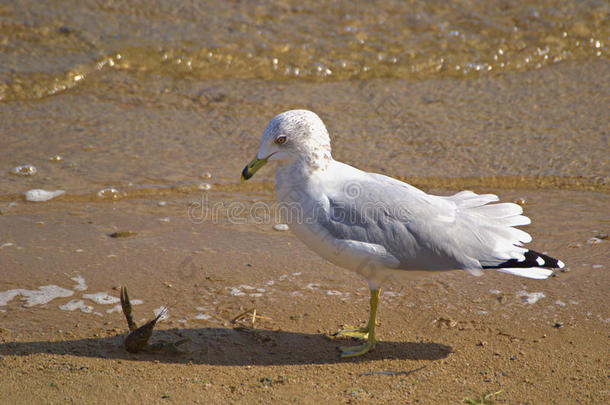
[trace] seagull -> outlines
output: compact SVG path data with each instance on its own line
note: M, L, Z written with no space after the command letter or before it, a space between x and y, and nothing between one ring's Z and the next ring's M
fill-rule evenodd
M549 268L564 268L561 261L521 246L532 240L531 235L515 227L530 224L530 219L522 214L522 207L513 203L493 203L499 201L496 195L463 191L451 196L432 195L401 181L384 175L363 171L333 159L328 131L320 118L313 112L306 110L290 110L277 115L268 123L261 137L259 150L255 157L242 171L241 181L249 180L266 162L277 162L274 181L279 212L297 238L317 254L334 264L356 272L367 280L370 291L370 312L367 327L344 327L337 335L358 338L364 342L357 346L340 347L342 357L360 356L372 350L376 344L376 315L381 284L390 279L410 278L424 274L460 269L478 277L487 269L533 279L545 279L553 273Z

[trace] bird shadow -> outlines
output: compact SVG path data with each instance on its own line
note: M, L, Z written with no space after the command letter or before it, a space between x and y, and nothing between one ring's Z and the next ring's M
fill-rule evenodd
M375 350L363 356L347 359L343 359L338 356L337 346L357 344L356 340L334 340L320 334L308 334L284 331L252 330L241 330L225 328L211 328L185 329L175 328L156 331L151 343L161 340L171 342L188 338L189 342L179 347L186 352L179 354L168 354L161 352L144 351L136 354L128 353L123 346L124 335L110 337L52 341L9 342L0 344L0 355L25 356L42 353L49 354L78 356L95 358L124 359L139 361L156 361L164 363L186 363L216 365L279 365L324 364L347 362L362 362L385 359L434 360L445 358L453 351L451 347L442 344L426 342L378 342Z

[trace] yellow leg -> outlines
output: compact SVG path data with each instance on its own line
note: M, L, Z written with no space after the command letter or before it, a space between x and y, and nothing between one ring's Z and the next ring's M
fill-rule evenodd
M368 352L374 348L376 343L375 336L376 318L376 314L378 303L379 293L379 289L370 290L370 315L368 324L366 328L358 328L343 330L338 333L342 335L357 337L366 340L362 345L354 346L344 346L340 347L341 353L341 357L345 358L348 357L353 357L362 355Z

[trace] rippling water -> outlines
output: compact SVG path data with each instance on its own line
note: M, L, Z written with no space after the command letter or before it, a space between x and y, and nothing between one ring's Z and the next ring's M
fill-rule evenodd
M169 2L72 0L58 2L22 1L0 5L0 50L3 61L0 65L0 100L28 100L52 95L83 84L102 70L119 70L153 81L157 75L198 79L243 79L328 81L375 78L467 77L541 68L562 61L594 57L606 60L610 30L609 3L605 1L516 1L432 1L428 0L368 2L337 1L305 6L301 1L255 1L202 2L185 0Z
M336 1L307 6L298 1L173 2L68 0L64 1L21 0L0 4L0 201L20 200L28 189L66 190L57 200L109 202L129 198L145 199L219 192L225 198L239 198L257 190L271 195L271 169L264 169L248 186L236 186L241 169L256 149L261 131L272 116L289 108L309 108L319 113L330 129L335 157L364 169L404 178L426 188L544 187L609 191L610 174L607 107L610 103L608 50L610 4L606 1L402 1L364 2Z

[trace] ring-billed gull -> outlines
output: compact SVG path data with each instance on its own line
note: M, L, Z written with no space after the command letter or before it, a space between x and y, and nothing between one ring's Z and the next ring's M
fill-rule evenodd
M553 273L548 268L563 268L561 261L520 246L531 241L530 234L514 227L529 224L530 219L522 215L522 207L513 203L488 204L499 200L492 194L479 195L469 191L463 191L451 196L430 195L408 184L380 174L365 172L335 160L331 156L330 138L324 124L315 113L305 110L291 110L275 116L264 130L257 155L242 171L242 181L247 180L268 161L277 161L275 176L275 192L283 218L297 237L316 253L333 263L356 272L367 280L370 288L370 314L367 327L342 329L338 334L364 339L363 345L341 348L343 357L362 355L375 347L375 323L380 285L389 278L411 276L424 273L462 269L474 275L481 275L483 269L493 269L519 276L536 279L545 279Z

